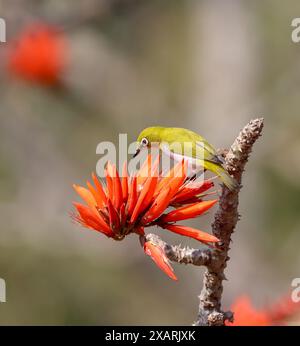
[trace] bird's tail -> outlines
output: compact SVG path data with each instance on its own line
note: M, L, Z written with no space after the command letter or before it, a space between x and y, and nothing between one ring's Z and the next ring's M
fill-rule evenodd
M213 172L219 176L219 177L226 186L231 190L235 190L238 186L238 184L236 180L230 176L226 169L219 164L214 163L209 161L204 161L204 168Z

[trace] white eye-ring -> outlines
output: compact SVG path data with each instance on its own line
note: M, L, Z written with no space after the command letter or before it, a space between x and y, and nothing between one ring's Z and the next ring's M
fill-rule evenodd
M143 138L141 141L141 143L145 148L147 146L149 142L147 138Z

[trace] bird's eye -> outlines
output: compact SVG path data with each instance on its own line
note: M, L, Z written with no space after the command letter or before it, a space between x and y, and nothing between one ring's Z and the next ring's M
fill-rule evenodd
M147 138L143 138L141 141L141 143L143 146L147 146L148 144L148 139Z

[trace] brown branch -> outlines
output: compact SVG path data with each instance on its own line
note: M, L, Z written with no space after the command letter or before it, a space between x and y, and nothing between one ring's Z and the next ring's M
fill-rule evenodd
M204 275L203 287L200 296L200 300L198 318L194 325L223 325L226 320L232 320L233 316L231 312L223 312L221 309L221 299L223 288L223 280L226 279L224 273L228 259L229 261L228 252L230 248L231 236L239 218L238 209L238 198L241 187L233 191L231 191L223 185L222 192L219 203L219 209L215 215L215 219L212 225L213 234L221 240L221 245L216 249L212 250L211 260L206 267L206 271ZM241 131L228 152L225 157L225 163L228 171L241 185L242 175L243 171L252 149L252 147L261 134L263 127L263 118L250 121Z
M144 236L146 241L150 241L158 246L163 249L165 253L169 260L182 264L192 264L198 266L209 266L212 260L212 253L211 249L199 250L201 249L194 249L187 247L182 248L182 247L178 245L172 246L162 240L161 238L154 234L148 234Z

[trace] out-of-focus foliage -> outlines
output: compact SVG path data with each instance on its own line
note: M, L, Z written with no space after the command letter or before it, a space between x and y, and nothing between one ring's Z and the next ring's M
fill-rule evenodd
M190 324L196 315L203 270L187 266L175 266L180 280L177 284L158 272L131 237L120 243L115 243L99 234L87 231L71 223L69 216L71 200L77 199L71 187L73 182L84 183L97 163L96 146L101 141L118 141L118 133L127 133L132 142L143 127L159 125L186 127L202 134L216 147L228 147L241 127L252 117L265 116L264 135L255 147L245 175L240 204L241 220L234 235L224 294L224 306L229 306L236 296L245 292L261 305L289 290L293 277L300 277L299 230L300 120L299 113L300 45L291 41L291 20L300 14L300 3L296 0L215 1L177 0L172 1L100 0L73 1L68 0L36 1L1 0L0 17L7 21L7 43L0 43L0 213L1 218L0 243L0 277L7 281L7 302L0 305L0 324ZM7 67L10 46L27 26L37 22L55 26L64 36L67 43L68 64L61 73L59 86L45 86L12 76ZM212 212L200 223L208 231L212 217ZM177 237L158 230L171 243L178 242ZM196 247L198 243L192 240L184 243ZM191 226L200 227L194 221Z

